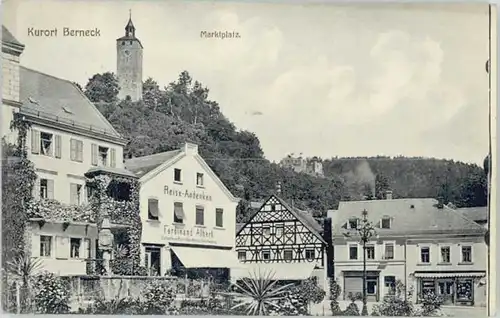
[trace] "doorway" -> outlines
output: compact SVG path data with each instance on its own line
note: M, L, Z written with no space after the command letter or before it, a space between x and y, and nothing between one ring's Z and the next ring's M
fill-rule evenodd
M438 294L443 297L444 302L442 304L449 305L454 303L455 288L455 285L453 280L439 280L438 283Z
M149 277L150 276L161 276L161 249L160 247L156 247L146 246L145 249L145 267L147 268Z

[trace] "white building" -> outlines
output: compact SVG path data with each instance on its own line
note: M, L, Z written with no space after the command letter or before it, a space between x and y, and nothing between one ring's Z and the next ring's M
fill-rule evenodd
M362 222L362 211L367 210L367 220L374 225L376 234L368 243L366 253L367 281L368 301L381 301L384 295L394 293L398 280L409 290L413 289L413 301L417 302L424 291L430 290L445 297L445 305L485 306L486 302L486 292L485 281L487 265L487 253L484 238L485 228L466 218L459 212L441 204L435 199L389 199L381 200L340 202L338 210L328 211L328 217L331 217L335 260L335 276L342 289L341 298L348 300L348 293L361 293L363 288L363 249L355 230Z
M95 257L95 247L97 236L96 224L85 219L84 215L77 216L78 213L84 214L87 197L85 173L91 170L109 169L118 174L131 175L123 170L123 147L126 142L79 89L72 82L20 66L20 56L24 48L5 27L2 27L2 70L3 82L2 99L3 103L2 118L2 134L9 143L17 143L17 133L9 130L11 121L17 116L31 125L26 137L28 159L33 162L36 169L37 178L33 193L37 209L44 206L42 216L37 211L31 221L31 256L43 258L45 269L62 275L85 274L86 270L85 259Z
M142 234L142 260L152 275L164 275L179 271L188 275L197 269L210 269L214 272L225 272L222 276L229 274L227 270L238 265L235 252L236 207L240 199L235 198L206 163L199 154L197 145L186 143L182 149L126 160L125 167L140 177L140 214L143 225Z

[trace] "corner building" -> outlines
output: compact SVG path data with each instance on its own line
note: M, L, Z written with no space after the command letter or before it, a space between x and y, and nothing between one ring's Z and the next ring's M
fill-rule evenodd
M182 149L129 159L125 162L126 168L137 175L141 184L140 197L140 214L143 226L142 231L142 260L150 275L198 276L200 272L224 280L230 278L230 269L238 266L235 250L236 209L239 199L235 198L198 153L198 145L186 143Z

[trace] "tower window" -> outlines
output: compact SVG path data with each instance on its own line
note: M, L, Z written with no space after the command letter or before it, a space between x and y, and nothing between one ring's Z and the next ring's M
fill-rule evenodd
M129 41L129 44L132 44L132 41Z
M122 41L122 45L125 45L125 41Z

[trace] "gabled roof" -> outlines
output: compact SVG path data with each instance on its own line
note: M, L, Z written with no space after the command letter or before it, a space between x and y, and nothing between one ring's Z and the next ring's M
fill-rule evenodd
M469 219L475 221L487 221L488 219L488 207L486 206L484 207L477 207L461 208L455 209Z
M13 44L21 46L25 46L19 42L6 27L2 25L2 42Z
M332 220L332 231L334 236L341 236L346 231L346 227L348 220L354 217L361 219L363 210L366 209L368 213L368 219L374 224L379 235L404 234L441 233L475 233L479 234L484 232L484 228L471 220L463 216L463 214L444 205L441 209L438 206L438 201L431 198L420 198L416 199L403 199L356 201L340 202L337 210L328 211L328 215ZM391 229L383 229L379 227L380 220L385 217L391 218Z
M57 122L63 123L90 130L96 133L122 139L120 135L76 85L70 81L62 79L30 69L20 66L20 100L22 104L21 112L26 114L43 118Z
M180 160L188 154L187 148L196 149L193 154L194 158L212 178L224 193L234 202L239 202L240 200L233 195L216 174L197 152L197 145L186 143L183 149L175 150L146 156L133 158L126 160L124 164L126 169L133 172L140 178L140 182L146 182L172 165Z
M324 243L326 243L321 234L322 228L318 222L313 218L311 214L305 211L300 210L289 205L282 199L273 193L268 199L264 201L259 209L253 213L253 214L243 226L241 226L237 232L237 236L241 231L247 224L251 223L253 218L258 214L267 203L270 199L274 198L293 215L307 228L318 238Z
M125 161L125 166L128 170L133 172L136 176L141 177L178 155L182 153L182 150L178 149L177 150L169 151L146 156L132 158Z

